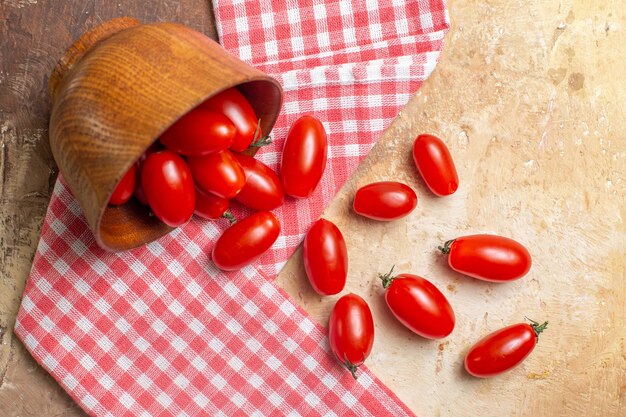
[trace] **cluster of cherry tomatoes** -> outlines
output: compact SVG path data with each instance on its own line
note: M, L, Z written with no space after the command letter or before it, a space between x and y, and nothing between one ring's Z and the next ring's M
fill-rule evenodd
M152 145L124 176L110 197L109 204L118 205L127 203L133 196L143 204L149 206L153 214L164 223L172 227L178 227L189 221L193 214L208 219L228 218L232 224L217 241L212 252L213 263L222 270L237 270L250 263L270 248L279 236L281 228L279 221L270 211L284 204L285 194L298 198L308 197L318 185L325 169L327 157L327 135L321 122L312 116L303 116L294 123L284 144L280 178L272 169L249 155L253 149L270 143L269 137L262 137L260 122L254 110L243 94L237 88L230 88L216 95L182 117L162 134L159 141ZM238 223L228 210L232 200L257 211Z
M416 334L429 339L445 338L453 331L455 324L454 311L443 293L427 279L411 274L393 275L393 268L388 274L378 274L385 289L385 300L392 314L405 326ZM519 279L527 273L531 266L531 257L525 247L510 238L485 234L467 236L448 241L440 249L448 258L449 266L456 271L474 278L494 282L504 282ZM330 347L337 359L356 377L356 370L371 353L374 339L374 322L368 303L356 294L349 294L340 298L333 307L328 326ZM346 283L348 262L345 240L336 225L321 218L311 228L304 240L303 251L305 271L314 290L321 295L334 295L342 291ZM487 336L472 347L466 356L465 367L470 374L479 377L493 376L516 366L534 349L538 335L548 326L531 321L531 325L522 323L507 327ZM357 190L353 202L353 210L358 214L374 220L389 221L407 216L417 206L417 196L409 186L398 182L380 182L367 185ZM419 135L413 144L413 155L416 166L429 189L438 197L453 194L458 187L458 177L450 152L440 139L431 135Z

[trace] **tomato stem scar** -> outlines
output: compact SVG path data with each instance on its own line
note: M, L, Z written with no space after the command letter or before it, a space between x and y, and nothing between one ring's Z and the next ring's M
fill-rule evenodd
M549 322L547 321L546 320L543 324L539 324L539 323L525 316L525 319L531 322L531 326L536 336L537 342L539 339L539 334L545 330L546 329Z
M230 211L226 211L222 216L222 218L227 219L230 223L232 225L236 223L238 221Z
M260 147L268 145L272 143L271 135L270 137L269 135L261 138L261 131L260 126L261 120L259 117L258 122L253 138L253 140L249 147L251 148L256 147Z
M444 246L438 246L438 249L444 254L449 254L450 252L452 243L456 240L454 239L453 239L445 242Z
M382 281L383 286L385 289L388 288L396 277L392 276L395 265L393 265L391 269L388 273L383 275L384 274L379 273L378 276Z

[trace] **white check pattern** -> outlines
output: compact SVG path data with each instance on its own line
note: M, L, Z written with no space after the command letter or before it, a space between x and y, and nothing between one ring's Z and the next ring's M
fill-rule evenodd
M57 182L14 331L37 360L91 416L404 416L413 414L365 367L356 382L330 355L324 328L313 321L272 281L304 237L305 232L374 144L378 136L434 68L449 22L442 0L386 1L327 1L213 0L221 44L242 59L277 77L285 89L285 106L273 132L274 144L258 155L265 163L277 169L282 143L292 122L307 112L321 119L330 136L329 163L320 186L309 200L290 200L275 212L284 230L273 248L252 266L235 273L221 273L210 263L210 250L226 224L196 220L144 248L117 254L106 253L96 245L77 204L62 179ZM243 216L249 212L239 207L235 215Z

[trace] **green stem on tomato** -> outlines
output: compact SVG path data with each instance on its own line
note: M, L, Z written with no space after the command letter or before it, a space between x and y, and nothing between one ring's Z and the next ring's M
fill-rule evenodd
M537 342L539 339L539 334L543 332L546 329L549 322L545 321L543 324L539 324L539 323L527 317L524 318L531 322L531 326L536 336Z
M395 278L396 277L392 276L395 265L393 265L391 269L387 274L383 274L379 273L378 276L382 281L383 287L386 289L390 286L392 282Z
M266 146L272 143L272 141L271 136L266 136L256 140L250 144L249 148L261 147Z
M230 211L225 211L221 217L228 220L232 226L234 224L238 221Z
M449 254L451 250L451 246L456 239L452 239L445 242L444 246L438 246L438 249L444 254Z

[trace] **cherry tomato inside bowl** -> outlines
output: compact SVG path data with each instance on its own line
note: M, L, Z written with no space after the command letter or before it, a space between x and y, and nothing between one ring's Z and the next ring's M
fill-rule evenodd
M202 108L210 110L214 112L223 114L232 122L236 129L236 134L230 147L233 151L242 152L247 149L260 133L257 115L245 96L236 88L229 88L211 98L202 104Z
M114 190L109 200L109 204L114 205L120 205L124 204L129 201L133 194L135 188L136 176L136 166L133 164L131 167L122 178Z
M531 320L531 324L521 323L509 326L489 334L472 346L465 358L465 368L471 375L482 378L494 376L509 370L520 364L534 349L537 343L539 334L546 329L548 322L540 324Z
M399 219L406 216L412 212L417 205L417 195L409 186L398 182L385 181L370 184L362 187L356 192L353 204L353 210L360 215L374 220L383 221L389 221Z
M374 340L374 324L370 308L364 299L357 295L351 293L340 298L334 306L330 316L328 330L330 347L337 360L343 364L352 374L356 380L356 369L364 362L371 352Z
M198 108L191 111L185 115L161 135L160 140L163 145L172 150L182 155L191 156L201 156L226 149L230 147L238 131L230 120L222 114L210 111L203 108Z
M263 211L265 212L258 212L234 224L222 234L215 244L212 253L212 259L216 266L222 270L229 271L238 270L251 263L263 254L274 244L280 233L281 228L279 222L271 212Z
M164 150L149 155L142 164L141 178L143 191L150 207L156 216L163 222L172 227L177 227L187 222L193 214L195 206L195 195L193 179L188 166L180 156L168 150Z
M200 188L206 192L212 193L224 199L232 199L242 190L246 182L245 174L240 164L230 151L225 150L198 157L188 157L188 163L195 181Z
M243 169L246 178L244 186L235 198L240 203L255 210L264 211L272 210L282 205L284 201L284 193L281 181L276 173L270 168L261 162L249 156L241 154L233 154Z

